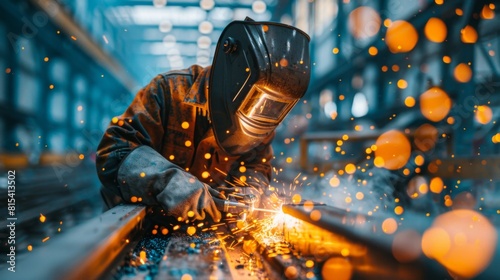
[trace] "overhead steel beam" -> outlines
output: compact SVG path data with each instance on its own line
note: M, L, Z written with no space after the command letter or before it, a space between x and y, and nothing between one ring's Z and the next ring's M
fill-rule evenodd
M99 64L112 73L125 87L131 91L135 90L137 83L127 72L121 64L103 50L91 37L70 15L66 13L63 7L59 3L54 0L30 0L43 11L48 14L51 20L64 31L76 38L75 43L85 52Z
M160 41L168 35L172 35L179 39L186 40L183 38L196 38L202 36L209 36L212 42L216 42L222 29L214 29L214 32L207 34L202 34L199 32L197 27L195 28L174 27L170 32L166 33L160 32L157 25L155 26L150 26L146 27L142 26L131 26L123 29L127 30L120 34L120 38L127 41Z
M138 5L142 6L146 5L151 7L154 3L150 0L128 0L124 1L116 0L105 0L105 5L110 7L117 6L134 6ZM200 7L200 0L177 0L173 1L169 0L166 3L166 7L176 6L187 7ZM216 7L242 8L252 8L252 3L246 4L234 2L234 1L222 3L216 1L215 6Z
M432 174L433 175L445 179L464 179L487 180L494 180L496 181L500 179L500 159L495 156L488 156L490 157L460 158L451 158L441 159L433 161L436 168Z
M127 32L120 32L119 36L127 41L162 41L165 36L171 35L175 37L178 42L196 42L197 38L203 36L208 36L212 41L212 43L216 43L223 28L214 28L212 33L208 34L203 34L199 32L197 27L179 27L175 26L172 30L166 33L159 31L158 26L152 26L142 27L134 26L126 27Z

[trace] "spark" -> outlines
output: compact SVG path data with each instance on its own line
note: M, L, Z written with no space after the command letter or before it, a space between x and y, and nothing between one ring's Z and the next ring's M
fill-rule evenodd
M265 212L276 213L280 213L280 211L276 210L269 209L259 208L255 208L252 210L257 211Z

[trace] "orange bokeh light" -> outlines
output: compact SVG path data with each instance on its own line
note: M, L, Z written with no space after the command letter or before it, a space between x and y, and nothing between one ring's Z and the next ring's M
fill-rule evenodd
M392 23L391 19L387 18L383 21L383 23L385 27L389 27Z
M427 257L435 259L445 267L453 274L463 278L473 278L483 271L490 263L495 252L497 240L497 233L495 228L486 217L475 211L467 209L461 209L448 212L441 215L436 218L431 227L424 232L421 244L422 250Z
M402 89L406 89L408 86L408 85L407 81L403 79L399 79L397 82L397 84L398 88Z
M451 99L445 91L438 87L433 87L420 95L420 109L422 114L428 119L432 121L437 122L441 120L446 117L449 112L451 108Z
M326 261L323 265L321 273L323 279L328 280L346 280L351 279L353 272L353 267L349 260L344 258L338 257L332 257Z
M415 106L416 102L414 97L410 96L409 96L405 98L404 102L406 106L410 108L414 106Z
M481 18L484 19L493 19L495 16L495 11L488 5L484 5L482 10L481 13Z
M421 236L418 232L411 230L406 230L396 234L392 242L392 252L394 257L400 262L404 263L413 261L417 259L421 254L421 249L420 245L421 241Z
M354 164L350 163L346 165L345 168L345 172L348 174L353 174L356 170L356 166Z
M428 40L429 40L433 42L439 43L443 42L446 38L447 34L447 29L446 25L441 19L437 18L430 18L426 24L424 28L424 32Z
M496 133L496 134L492 136L492 142L496 144L499 143L500 143L500 133Z
M471 69L470 66L465 63L461 63L457 65L454 70L454 77L458 82L465 83L469 82L471 79L473 74Z
M292 203L297 204L301 202L302 198L300 194L294 194L292 197Z
M189 226L186 231L188 235L192 236L193 235L196 233L196 227L192 226Z
M371 46L368 50L369 54L372 56L374 56L378 54L378 50L375 46Z
M404 208L403 207L398 205L398 206L395 207L394 212L396 215L402 215L404 211Z
M329 181L330 186L333 187L338 187L340 185L340 181L338 177L332 177Z
M492 119L493 115L492 109L488 106L484 105L480 105L479 107L478 105L475 114L475 118L477 122L481 124L485 124L489 123Z
M390 235L397 231L398 226L397 221L393 218L388 218L384 220L381 226L383 232Z
M414 160L415 164L419 166L422 166L425 162L425 158L421 155L417 155Z
M453 204L452 209L456 210L457 209L468 209L472 210L476 207L477 203L476 197L471 193L467 191L463 191L456 195L453 200Z
M443 189L444 185L444 183L442 179L438 177L435 177L431 179L430 184L430 191L437 194L441 193Z
M409 52L414 48L418 41L418 34L416 30L413 25L405 21L401 20L398 20L393 22L388 28L386 33L385 40L386 43L392 53L396 53Z
M319 221L321 218L321 212L318 210L313 210L310 214L310 216L311 220L315 221Z
M372 37L378 33L382 22L380 16L377 11L370 7L362 6L355 9L349 14L348 23L349 29L354 38L359 39L364 39Z
M414 143L418 149L425 152L428 151L434 147L436 142L438 138L438 131L433 125L429 124L423 124L415 130L414 137Z
M450 236L444 229L437 227L431 227L424 232L421 243L422 250L427 257L437 259L442 257L447 254L451 246Z
M469 25L466 25L461 31L461 41L464 43L476 43L476 42L478 38L478 34L475 28Z
M409 141L405 135L401 132L396 130L389 130L378 137L376 141L375 161L376 167L384 167L390 170L395 170L405 166L410 156L411 150L411 146Z

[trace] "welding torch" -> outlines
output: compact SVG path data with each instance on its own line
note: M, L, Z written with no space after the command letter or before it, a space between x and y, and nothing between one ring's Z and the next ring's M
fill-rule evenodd
M246 194L234 193L230 194L228 199L224 199L213 197L214 201L218 210L222 212L231 213L236 213L245 219L247 213L251 213L255 211L278 213L278 210L259 208L254 206L258 198L253 194Z
M254 208L254 205L257 200L256 196L252 194L245 194L235 193L229 195L228 199L222 199L214 197L214 201L218 210L222 212L235 213L249 212L253 212Z

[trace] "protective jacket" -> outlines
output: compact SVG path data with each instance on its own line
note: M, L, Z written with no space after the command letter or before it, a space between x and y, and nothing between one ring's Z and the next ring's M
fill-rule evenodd
M184 216L191 211L196 219L204 219L206 212L214 211L210 187L216 188L220 186L247 188L252 186L261 192L268 186L271 175L271 161L273 154L271 143L274 133L254 149L242 155L232 156L224 152L215 141L211 124L210 115L207 104L210 90L218 90L208 88L210 67L203 68L195 65L187 69L172 71L158 75L145 87L140 90L124 114L112 119L98 147L96 162L98 175L103 185L103 194L107 202L114 204L122 202L118 200L111 202L113 194L127 202L139 201L148 205L160 205L169 215Z

